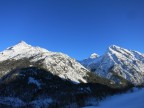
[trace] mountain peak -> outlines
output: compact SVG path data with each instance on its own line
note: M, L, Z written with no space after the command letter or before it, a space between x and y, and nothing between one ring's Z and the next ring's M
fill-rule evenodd
M19 43L13 46L8 48L8 50L12 50L11 49L15 50L20 49L18 50L22 49L21 50L23 49L32 47L32 46L28 44L24 41L20 41Z
M95 58L99 57L99 55L95 53L91 54L90 58L94 59Z
M24 41L20 41L19 43L13 46L7 48L7 50L11 50L22 49L20 50L27 48L31 47L32 46L28 44Z
M116 45L112 45L108 48L113 49L119 49L122 48Z
M28 44L26 42L22 40L22 41L19 42L19 44Z
M21 41L15 46L31 46L24 41Z
M127 50L116 45L112 45L108 48L108 52L116 52L114 51L119 52L122 50Z

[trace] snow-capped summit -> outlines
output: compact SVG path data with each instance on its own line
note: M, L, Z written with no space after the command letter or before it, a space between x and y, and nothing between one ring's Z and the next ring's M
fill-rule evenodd
M17 60L26 57L24 58L29 58L30 57L38 54L41 53L50 52L48 50L38 47L34 47L30 45L23 41L22 41L16 45L13 46L8 48L2 52L0 52L0 61L3 61L9 59L13 59Z
M140 85L140 84L144 83L144 55L136 51L133 51L126 49L120 47L115 45L111 45L113 46L110 46L105 54L97 58L92 62L88 62L84 60L81 62L80 63L90 70L95 71L95 73L103 77L113 80L118 83L121 83L121 80L118 78L120 77L129 81L136 85Z
M26 43L26 42L22 40L22 41L19 42L18 45L30 46L30 45Z
M32 46L28 44L24 41L20 41L17 45L7 48L9 50L14 49L23 48L21 49L30 47Z
M91 71L93 71L92 66L93 68L93 64L95 68L96 66L96 64L94 64L101 60L101 56L97 55L99 54L94 53L90 55L90 57L81 61L79 61L82 65Z
M94 53L92 54L91 54L90 58L93 59L99 57L99 55L95 53Z
M122 48L116 45L112 45L108 48L115 49L119 49Z
M0 64L2 65L0 68L0 74L3 75L4 75L11 71L12 69L19 68L35 66L37 67L38 66L47 70L60 77L64 79L70 80L77 83L82 82L87 82L84 78L85 75L86 77L87 72L90 72L86 69L80 64L75 60L64 54L63 53L51 52L45 49L39 47L35 47L30 45L23 41L22 41L16 45L12 46L1 52L0 53ZM3 64L4 65L6 66L5 62L9 63L7 64L7 68L4 68ZM13 63L12 64L12 65L9 64Z

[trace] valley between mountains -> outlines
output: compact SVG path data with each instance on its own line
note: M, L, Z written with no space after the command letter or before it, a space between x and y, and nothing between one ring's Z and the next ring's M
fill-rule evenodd
M52 52L40 47L35 47L30 45L23 41L13 46L8 48L0 53L0 108L54 108L77 108L92 105L94 100L96 107L103 100L107 97L112 95L124 93L128 91L133 89L133 87L137 87L142 88L144 85L144 54L139 52L126 49L120 47L115 45L110 46L104 54L100 56L95 53L88 58L81 61L78 61L72 58L65 54L57 52Z

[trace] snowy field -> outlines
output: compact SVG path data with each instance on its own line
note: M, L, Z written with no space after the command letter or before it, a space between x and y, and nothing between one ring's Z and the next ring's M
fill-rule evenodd
M120 95L112 96L111 98L107 98L107 99L99 104L99 106L88 106L83 108L144 108L144 88L140 90L136 89L135 88L134 92L129 93Z

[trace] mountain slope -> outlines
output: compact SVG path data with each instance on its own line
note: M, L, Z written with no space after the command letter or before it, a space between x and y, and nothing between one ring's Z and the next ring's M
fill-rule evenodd
M93 58L90 62L85 62L85 60L80 62L83 65L90 70L94 72L100 76L103 77L110 79L114 81L119 84L120 84L123 79L125 79L135 85L140 85L144 83L144 55L136 51L134 51L128 50L114 45L109 47L107 52L104 55L97 58Z
M22 41L18 44L7 49L0 53L0 73L1 77L3 76L14 69L28 67L39 67L47 70L54 73L51 74L57 75L62 78L65 79L70 80L76 83L80 83L81 82L85 83L87 82L84 78L89 71L76 61L68 56L62 53L51 52L45 49L38 47L34 47Z
M84 106L87 99L91 98L92 97L96 99L96 101L100 101L104 98L109 95L112 95L120 92L124 90L123 89L113 88L110 87L102 84L94 83L83 83L75 84L68 80L64 80L57 76L58 75L53 75L51 71L47 71L44 69L40 69L36 67L29 67L27 68L23 68L14 70L2 77L0 84L0 107L9 108L18 108L44 108L67 108L72 107L71 105L72 104L76 105L74 107L73 105L74 108L78 108Z

